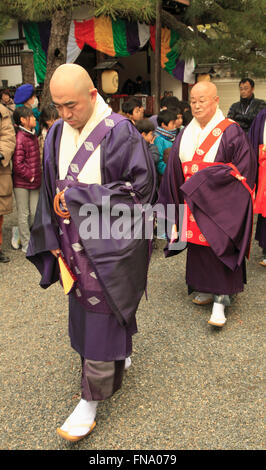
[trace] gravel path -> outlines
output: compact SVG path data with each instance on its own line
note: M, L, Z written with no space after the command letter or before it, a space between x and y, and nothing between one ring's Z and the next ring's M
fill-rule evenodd
M263 418L263 317L265 311L265 283L266 269L260 266L261 251L254 241L248 268L248 284L244 292L238 296L230 311L227 324L220 330L207 324L210 314L211 306L200 307L193 304L187 294L185 282L185 252L166 261L162 249L164 242L159 241L159 247L153 254L149 273L148 302L143 297L137 315L139 332L134 338L134 351L132 355L132 366L126 374L122 389L109 400L99 405L97 415L97 425L92 435L76 444L65 442L55 432L79 401L80 387L80 362L78 354L71 349L68 336L67 301L59 284L43 291L39 286L39 274L20 251L10 249L11 227L16 224L16 212L4 218L4 250L12 258L10 263L0 265L1 293L0 315L1 320L0 363L1 390L0 405L0 448L14 450L68 450L106 449L111 450L139 449L194 450L217 449L234 450L264 449Z

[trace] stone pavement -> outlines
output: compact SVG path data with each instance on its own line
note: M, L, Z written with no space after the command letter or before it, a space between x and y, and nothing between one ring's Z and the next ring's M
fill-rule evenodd
M20 251L11 250L10 243L12 225L16 225L16 212L4 218L4 250L12 258L9 264L0 264L0 280L1 290L0 313L1 324L0 341L1 354L0 359L1 395L0 400L0 449L21 450L131 450L158 450L216 450L261 450L265 447L263 429L263 352L266 270L257 263L262 258L257 243L253 242L250 260L247 265L248 273L248 284L244 292L239 295L231 308L226 325L220 330L207 324L212 306L199 307L193 304L188 296L185 281L185 253L165 260L162 249L164 242L159 241L159 249L154 251L149 272L148 301L143 297L137 314L139 333L135 336L131 367L126 374L123 386L112 398L98 406L97 426L90 436L75 444L64 441L55 432L78 403L80 390L80 362L78 354L71 349L68 336L67 301L59 284L44 290L39 287L39 274Z

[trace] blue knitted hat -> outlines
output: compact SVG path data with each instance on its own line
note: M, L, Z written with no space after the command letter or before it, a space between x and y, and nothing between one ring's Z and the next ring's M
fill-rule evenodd
M33 86L30 84L24 84L17 88L17 89L14 96L14 102L16 105L24 103L33 95L35 91Z

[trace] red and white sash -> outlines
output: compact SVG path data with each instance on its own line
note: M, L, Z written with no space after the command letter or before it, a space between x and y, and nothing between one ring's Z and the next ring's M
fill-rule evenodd
M182 164L183 171L186 182L189 178L200 170L213 165L217 165L217 162L205 162L204 159L206 155L218 139L223 133L226 128L230 125L235 122L230 119L226 118L219 123L209 134L200 146L201 147L197 148L191 161L187 161ZM185 208L187 216L187 223L186 232L184 229L184 223L181 232L181 241L187 241L196 244L206 246L210 246L204 235L202 233L198 226L192 213L189 207L185 201Z

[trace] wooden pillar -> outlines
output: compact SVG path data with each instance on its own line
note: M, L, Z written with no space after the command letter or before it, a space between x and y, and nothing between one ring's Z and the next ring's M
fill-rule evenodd
M188 101L189 97L188 87L188 83L182 83L182 100L184 101Z
M161 85L161 18L162 4L162 0L156 0L156 35L155 40L156 38L155 47L155 108L154 110L155 114L158 114L160 109Z
M22 83L29 83L35 86L34 65L33 55L33 51L29 49L27 50L20 51L21 61L22 81Z

